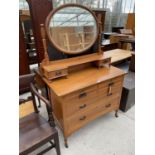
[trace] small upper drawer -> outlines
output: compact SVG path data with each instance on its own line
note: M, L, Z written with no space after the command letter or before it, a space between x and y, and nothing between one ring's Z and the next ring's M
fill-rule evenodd
M45 72L45 76L50 80L60 77L67 76L68 75L68 71L67 68L65 68L63 69L57 70L49 72Z

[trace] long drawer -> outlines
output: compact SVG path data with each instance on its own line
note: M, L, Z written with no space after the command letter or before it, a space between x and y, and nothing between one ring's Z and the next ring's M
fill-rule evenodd
M109 102L108 100L104 101L106 100L99 100L98 103L94 104L95 105L90 107L92 108L89 108L86 112L86 110L82 112L76 113L76 114L72 116L67 118L66 120L67 130L68 134L70 134L74 131L80 128L89 122L102 115L114 110L118 109L119 105L119 98L118 96L113 98L109 98Z

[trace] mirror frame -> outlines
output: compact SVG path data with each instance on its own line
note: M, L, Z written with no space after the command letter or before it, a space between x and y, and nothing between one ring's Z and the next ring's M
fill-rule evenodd
M99 25L96 15L95 17L95 13L88 8L84 6L78 4L74 4L72 3L70 4L66 4L62 5L59 7L51 11L47 17L45 23L45 28L48 38L48 39L53 46L58 50L61 52L62 52L66 54L74 55L86 52L88 50L94 45L97 40L99 36ZM96 32L97 32L96 36L92 42L88 47L83 50L81 50L78 52L72 53L68 51L64 50L55 44L53 40L52 39L50 32L50 28L49 27L50 21L54 14L58 11L64 8L66 8L67 7L79 7L79 8L87 10L94 18L96 22Z

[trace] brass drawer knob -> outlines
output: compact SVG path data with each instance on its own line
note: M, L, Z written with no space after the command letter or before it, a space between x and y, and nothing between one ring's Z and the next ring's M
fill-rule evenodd
M86 104L84 104L80 106L79 109L82 109L86 107Z
M82 121L86 119L86 116L84 116L79 119L81 121Z
M83 92L79 94L79 98L82 98L87 96L87 93Z

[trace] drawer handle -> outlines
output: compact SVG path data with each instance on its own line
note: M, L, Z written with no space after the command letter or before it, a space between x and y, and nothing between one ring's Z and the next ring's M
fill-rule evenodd
M87 93L84 92L79 94L79 98L82 98L87 96Z
M84 104L79 107L81 109L82 109L86 107L86 104Z
M84 116L79 119L81 121L82 121L86 119L86 116Z
M107 96L111 96L112 94L112 85L114 85L114 83L112 82L108 84L109 88L108 86L108 92Z
M108 104L104 107L108 108L111 107L111 104Z
M61 71L57 71L56 73L55 71L56 76L60 76L61 75Z

